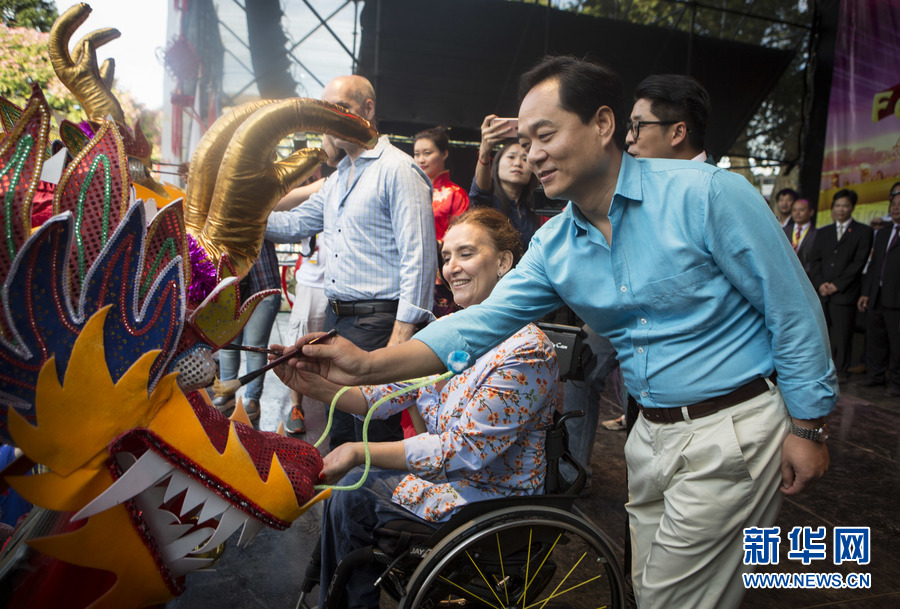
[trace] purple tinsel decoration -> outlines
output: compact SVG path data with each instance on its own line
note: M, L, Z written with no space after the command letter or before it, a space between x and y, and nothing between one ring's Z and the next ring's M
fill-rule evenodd
M210 294L217 284L216 278L217 270L205 251L192 235L188 234L188 239L191 270L191 283L187 290L188 300L192 303L200 303Z
M90 124L86 121L81 121L78 125L82 132L90 139L94 138L95 133L93 129Z

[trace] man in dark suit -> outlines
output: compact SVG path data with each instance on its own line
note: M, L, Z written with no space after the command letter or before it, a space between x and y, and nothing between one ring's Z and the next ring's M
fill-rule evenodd
M839 382L843 383L848 380L852 341L856 312L856 306L861 292L862 272L872 247L872 229L852 219L852 214L858 199L856 191L843 189L834 194L831 210L834 223L818 229L810 256L810 277L820 297L831 334L832 351Z
M799 193L789 188L783 188L776 194L775 201L776 201L775 210L776 216L782 227L793 229L794 223L792 217L792 208L793 204L799 197Z
M808 199L797 199L792 206L791 214L794 226L785 226L784 231L798 256L807 276L810 276L811 267L810 256L814 243L817 230L811 221L816 211Z
M888 384L887 394L896 397L900 396L900 181L891 187L889 213L893 222L879 230L875 236L870 265L864 281L863 290L857 306L862 311L869 311L867 318L867 353L868 376L864 384L870 386Z

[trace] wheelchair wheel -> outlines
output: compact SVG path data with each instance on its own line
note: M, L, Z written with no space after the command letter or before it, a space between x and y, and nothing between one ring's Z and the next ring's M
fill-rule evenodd
M574 514L551 507L522 506L506 510L490 512L458 528L439 542L424 558L410 578L406 597L400 602L400 609L428 609L440 607L479 607L499 609L624 608L624 581L613 551L605 536L590 523Z

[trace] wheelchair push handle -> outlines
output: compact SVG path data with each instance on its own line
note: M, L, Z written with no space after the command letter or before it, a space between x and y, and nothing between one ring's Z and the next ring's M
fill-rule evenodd
M559 416L559 418L555 420L553 424L552 429L556 430L562 427L568 419L573 418L579 418L585 416L585 412L582 410L574 410L572 411L568 411Z

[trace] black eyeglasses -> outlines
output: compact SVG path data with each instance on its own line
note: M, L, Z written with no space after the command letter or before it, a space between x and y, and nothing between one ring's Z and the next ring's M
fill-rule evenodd
M630 130L635 140L638 139L641 127L645 125L653 125L668 126L682 121L652 121L636 120L638 121L627 120L625 123L626 129Z

